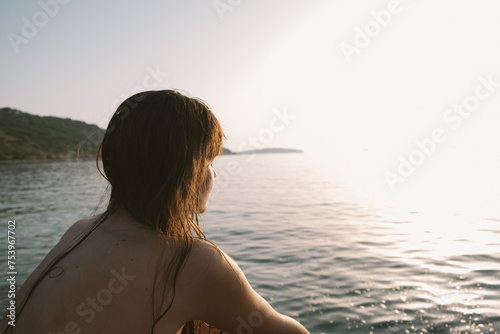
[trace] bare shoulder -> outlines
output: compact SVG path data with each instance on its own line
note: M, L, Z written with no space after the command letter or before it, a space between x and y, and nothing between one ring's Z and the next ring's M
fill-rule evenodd
M75 240L78 236L82 234L96 222L99 216L95 216L97 217L93 217L82 219L72 224L65 232L61 237L58 243L54 248L54 251L57 251L61 247L65 246Z
M179 302L178 307L182 309L187 319L197 319L202 320L224 331L231 333L241 331L241 327L244 321L248 326L248 318L255 327L259 327L259 333L309 333L302 326L292 319L278 313L253 289L237 263L229 256L216 246L206 241L196 241L179 278Z
M30 277L34 277L38 275L46 266L51 261L65 249L74 242L77 237L84 233L84 231L92 225L99 218L95 217L83 219L74 223L67 229L58 242L35 269Z
M234 260L216 245L208 241L202 240L194 240L193 247L187 262L186 265L188 269L195 270L203 269L208 270L220 270L224 271L230 268L233 269L237 268L241 275L243 274Z
M219 288L230 289L238 289L241 293L245 290L252 289L246 277L235 260L216 245L210 242L202 240L196 240L190 253L183 270L183 281L190 285L190 291L201 290L196 293L206 293L207 289L211 290ZM193 289L194 284L197 288Z
M102 215L98 215L96 216L90 217L79 220L72 224L68 229L63 236L64 237L73 237L81 233L92 226L101 216Z

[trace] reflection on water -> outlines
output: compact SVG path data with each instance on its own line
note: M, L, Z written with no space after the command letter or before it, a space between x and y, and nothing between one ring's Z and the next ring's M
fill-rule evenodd
M468 212L434 210L430 207L408 208L385 206L368 201L337 181L335 172L316 163L306 155L286 155L226 156L218 158L214 164L219 176L207 212L203 216L203 223L208 236L237 260L254 287L281 312L295 317L313 333L491 333L500 331L500 218ZM105 183L90 162L0 164L0 183L3 201L0 205L0 215L4 224L9 219L17 219L19 280L24 280L72 222L92 213L105 189ZM6 285L3 279L0 288L1 308L6 305ZM1 235L2 250L5 254L5 236Z

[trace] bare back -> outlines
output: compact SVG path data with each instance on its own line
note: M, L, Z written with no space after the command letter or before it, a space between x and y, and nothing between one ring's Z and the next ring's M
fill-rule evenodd
M167 265L177 254L172 243L168 243L154 231L119 211L102 224L64 258L53 266L29 298L22 312L16 319L16 326L10 328L12 334L75 334L88 333L151 334L154 325L154 333L179 334L188 320L202 320L230 334L253 330L248 323L243 324L244 319L251 319L250 323L262 334L309 334L307 330L296 321L277 312L258 294L253 290L237 263L211 243L199 240L195 243L176 282L174 299L172 273L167 273ZM86 228L95 222L97 217L75 223L27 280L17 295L16 303L23 301L29 288L54 258L61 254ZM6 331L8 318L4 317L0 327L0 334Z
M98 228L85 240L58 263L53 268L42 280L29 299L10 333L66 333L70 334L85 333L151 333L152 326L159 313L165 309L164 298L166 292L164 274L165 268L164 263L168 261L169 251L166 247L166 242L153 231L125 216L115 214ZM25 297L27 290L51 261L61 253L80 233L98 218L94 218L80 221L73 225L27 280L15 299L18 305ZM162 322L162 333L176 333L183 325L173 321ZM5 318L1 326L3 334L7 322Z

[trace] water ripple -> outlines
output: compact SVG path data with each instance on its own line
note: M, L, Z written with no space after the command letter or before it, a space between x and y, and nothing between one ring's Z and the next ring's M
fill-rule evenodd
M436 218L421 215L417 210L395 215L386 208L375 208L354 199L338 184L327 178L303 155L255 156L252 162L241 161L242 171L210 199L208 212L203 215L202 223L208 236L238 261L253 286L278 310L299 320L313 333L500 333L500 244L498 240L500 218L474 217L470 223L454 224L455 229L444 229ZM21 283L74 221L91 214L105 190L105 184L94 168L85 163L55 163L10 164L0 165L0 187L3 200L0 204L0 216L4 219L17 219L19 235L19 261L23 267L18 279ZM223 171L228 161L245 157L222 157L216 160L216 168ZM3 281L0 285L0 305L5 308L7 286ZM5 253L5 236L1 236L1 252Z

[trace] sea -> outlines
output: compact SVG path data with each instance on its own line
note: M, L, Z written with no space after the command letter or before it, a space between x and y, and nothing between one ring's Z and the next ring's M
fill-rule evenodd
M313 333L500 333L500 216L492 216L481 210L464 215L458 211L444 215L412 206L411 201L404 207L368 200L360 189L354 189L316 159L305 154L265 154L220 156L215 160L215 168L218 174L207 212L202 215L201 223L208 238L217 244L237 261L251 284L276 310L297 320ZM61 161L57 162L25 162L0 164L0 259L0 309L4 313L9 301L8 296L7 237L10 222L15 220L16 282L17 289L60 238L66 229L75 221L102 211L107 202L108 186L91 161Z

